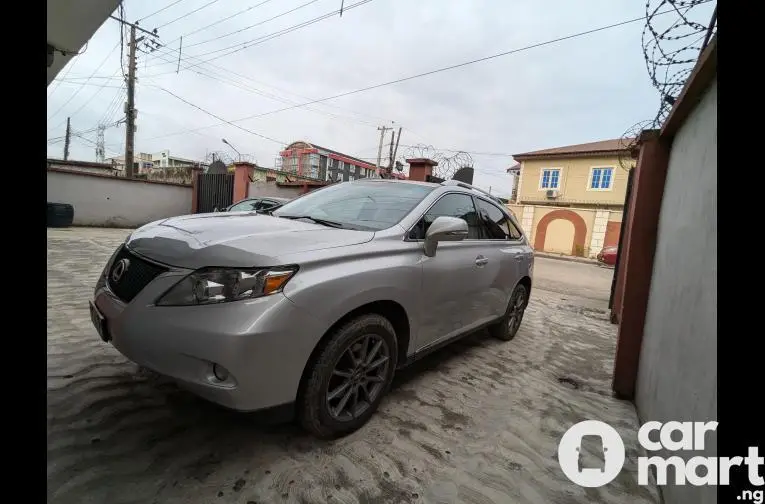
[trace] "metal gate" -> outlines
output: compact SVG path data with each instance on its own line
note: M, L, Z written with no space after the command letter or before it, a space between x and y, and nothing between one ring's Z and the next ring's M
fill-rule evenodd
M197 186L197 213L207 213L225 209L233 203L234 177L234 173L226 173L222 174L202 174L198 175Z
M608 308L609 310L613 309L613 303L617 279L618 277L620 265L623 257L623 246L626 224L629 215L634 176L636 168L633 168L629 171L628 176L625 199L618 243L617 254L613 274Z

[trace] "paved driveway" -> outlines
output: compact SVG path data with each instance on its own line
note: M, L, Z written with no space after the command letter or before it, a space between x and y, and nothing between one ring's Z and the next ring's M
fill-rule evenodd
M637 444L635 434L638 423L632 404L611 398L610 387L616 328L608 323L606 310L611 271L597 266L544 259L537 260L532 298L523 326L515 340L504 344L479 333L432 355L401 374L377 414L364 429L336 442L317 441L291 425L263 426L248 415L229 412L192 397L167 380L138 368L100 340L91 326L86 302L104 262L126 235L126 230L74 229L48 230L48 397L48 503L322 503L619 503L659 502L656 488L638 487L636 471ZM599 489L583 489L566 480L556 461L557 442L570 425L585 419L601 419L620 431L627 447L627 464L615 481Z

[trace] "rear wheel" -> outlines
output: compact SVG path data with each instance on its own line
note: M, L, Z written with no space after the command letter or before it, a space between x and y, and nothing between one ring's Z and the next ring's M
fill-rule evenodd
M504 341L512 340L520 327L528 300L528 290L524 285L518 284L515 288L512 295L505 315L502 320L489 328L490 334L494 337Z
M349 434L363 426L375 411L391 384L397 362L397 342L394 328L387 319L377 314L367 314L354 319L343 325L332 334L311 365L299 402L299 419L303 427L319 438L334 438Z

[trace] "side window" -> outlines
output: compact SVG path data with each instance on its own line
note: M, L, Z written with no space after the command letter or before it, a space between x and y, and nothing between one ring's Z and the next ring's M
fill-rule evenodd
M471 196L464 194L447 194L439 199L427 212L412 230L409 236L410 239L424 239L429 227L436 218L442 216L456 217L465 220L468 225L468 239L480 239L480 226L474 204Z
M255 210L266 210L275 206L277 205L272 201L268 200L262 200L255 206Z
M510 239L515 240L520 239L521 234L510 219L495 205L481 199L477 199L480 215L484 225L484 239Z
M230 211L232 212L251 211L255 209L255 205L258 201L248 200L239 203L231 207Z

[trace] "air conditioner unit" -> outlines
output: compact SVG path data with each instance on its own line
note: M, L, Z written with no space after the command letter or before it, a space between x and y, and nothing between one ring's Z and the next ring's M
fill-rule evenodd
M559 191L557 190L547 190L546 193L546 197L549 199L554 199L558 197L559 195Z

